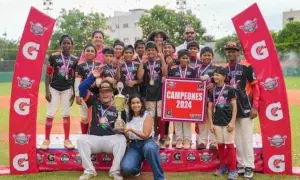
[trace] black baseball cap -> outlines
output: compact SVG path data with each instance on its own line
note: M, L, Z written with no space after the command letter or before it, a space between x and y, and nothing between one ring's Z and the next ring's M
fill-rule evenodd
M228 71L227 68L221 67L217 67L214 72L215 73L222 74L220 75L227 76L228 75Z

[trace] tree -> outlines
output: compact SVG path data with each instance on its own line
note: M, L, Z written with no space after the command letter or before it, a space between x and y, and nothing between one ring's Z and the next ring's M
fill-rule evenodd
M183 43L184 41L183 33L184 33L186 25L190 24L194 27L197 34L197 41L202 43L201 39L203 35L206 31L206 29L202 27L200 19L199 19L189 11L187 13L181 12L177 12L174 10L168 9L164 6L155 5L151 10L150 8L150 13L146 13L140 18L139 25L141 26L143 33L143 38L147 38L148 35L151 31L160 29L166 31L171 40L175 43L176 46Z
M230 35L217 40L216 43L215 48L215 52L219 54L223 59L226 59L226 50L225 52L224 48L227 43L227 42L232 41L237 42L237 45L240 50L241 53L243 53L239 39L237 35L235 34L231 35Z
M0 39L0 59L7 60L15 60L16 58L17 51L18 49L18 44L20 43L14 40L9 40L1 38Z
M299 60L300 58L300 22L295 21L291 21L284 26L282 30L279 31L277 35L275 40L277 49L282 53L285 54L292 52L294 52Z
M59 43L59 38L64 34L68 34L72 36L77 54L81 52L85 44L91 42L91 35L93 31L98 30L106 30L106 22L107 18L102 13L100 14L97 12L91 12L87 14L75 8L68 11L62 9L58 18L57 17L57 22L56 29L52 36L50 46L50 50L57 51ZM105 36L105 44L113 44L109 39L109 37Z
M215 42L215 37L212 35L205 35L202 37L203 41L208 42Z

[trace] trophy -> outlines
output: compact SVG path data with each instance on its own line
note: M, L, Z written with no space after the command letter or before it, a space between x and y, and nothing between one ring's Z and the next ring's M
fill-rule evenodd
M121 112L124 111L124 107L126 102L128 98L121 94L123 89L124 89L124 86L122 82L118 82L116 86L117 86L118 94L114 96L114 101L116 109L118 113L118 115L117 119L115 123L115 128L113 129L117 132L123 132L125 128L125 123L123 119L121 117Z

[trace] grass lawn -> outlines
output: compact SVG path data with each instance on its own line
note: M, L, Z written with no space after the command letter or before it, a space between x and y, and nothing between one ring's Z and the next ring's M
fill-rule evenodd
M293 161L293 166L300 166L300 116L299 114L300 110L300 106L295 106L291 105L290 108L291 119L292 139ZM20 179L25 180L34 179L57 180L62 179L67 180L76 179L80 176L81 172L45 172L36 174L32 175L12 176L0 176L0 180L11 180ZM184 173L166 173L167 179L178 180L195 180L226 179L226 175L222 178L217 178L211 175L211 173L193 172L188 172ZM0 134L8 134L8 130L9 108L0 108ZM9 156L8 145L7 141L0 141L0 165L7 165ZM300 179L300 177L292 176L272 176L268 175L256 174L254 179L273 180L289 180ZM286 77L285 82L288 89L300 89L300 77ZM5 96L10 95L11 87L11 83L0 83L0 96ZM43 123L44 121L46 109L46 105L40 105L38 111L38 116L37 114L38 123ZM107 172L98 172L98 176L93 179L103 179L101 180L112 179L107 176ZM138 179L145 180L152 179L152 173L143 173L140 177L132 179ZM79 116L78 108L75 104L72 108L72 118L78 118ZM258 118L255 122L255 132L259 133L260 131L259 123ZM40 88L40 96L44 96L45 91L44 87L44 83L41 83ZM56 117L56 121L57 120L61 119L59 112Z

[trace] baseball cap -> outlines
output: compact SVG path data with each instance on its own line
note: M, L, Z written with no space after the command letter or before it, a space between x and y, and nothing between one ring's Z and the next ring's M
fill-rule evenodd
M99 91L101 92L102 91L113 91L113 85L108 81L102 81L99 87Z
M215 73L222 74L220 75L227 76L228 74L228 72L226 68L222 67L217 67L214 72Z
M225 50L234 50L239 51L239 49L236 42L232 41L229 41L224 47Z

